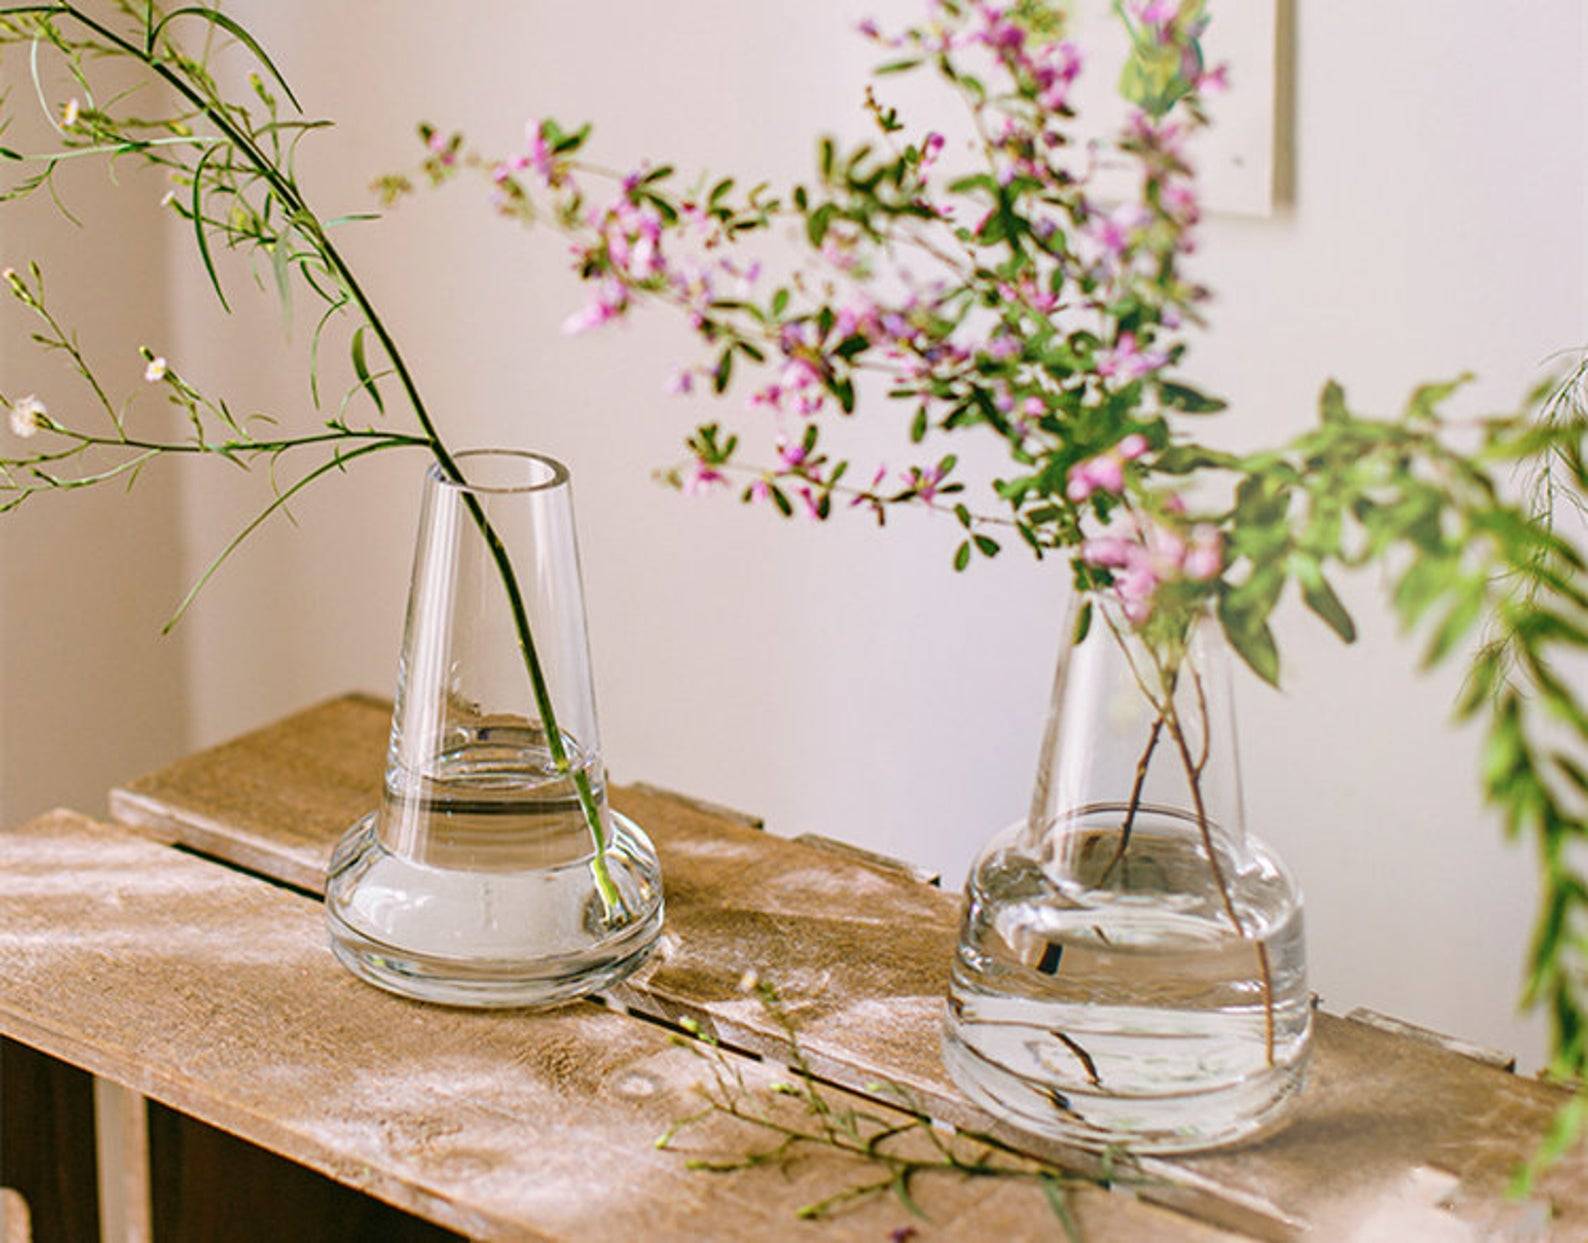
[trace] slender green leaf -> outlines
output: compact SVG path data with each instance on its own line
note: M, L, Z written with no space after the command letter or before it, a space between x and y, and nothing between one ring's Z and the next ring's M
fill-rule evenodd
M173 11L165 15L146 36L147 46L151 53L165 27L178 18L188 16L197 17L221 28L244 44L281 87L297 111L302 112L302 107L288 84L269 56L249 32L234 19L216 9L197 6L188 6Z
M1324 576L1318 562L1307 555L1292 558L1291 570L1301 587L1303 599L1308 608L1319 617L1346 643L1353 643L1357 636L1355 625L1333 588Z
M366 390L380 413L384 415L385 407L374 376L370 373L365 356L364 335L367 325L360 325L352 335L350 351L353 366L360 385Z
M201 259L220 304L228 314L231 310L214 265L204 227L202 208L203 173L205 166L220 144L207 147L195 167L191 199L191 216L197 244Z

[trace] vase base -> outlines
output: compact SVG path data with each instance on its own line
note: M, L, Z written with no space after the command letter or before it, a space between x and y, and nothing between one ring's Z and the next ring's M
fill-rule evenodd
M582 998L618 983L644 964L659 940L663 919L659 868L649 840L637 826L614 811L606 856L609 874L621 899L621 910L610 910L595 882L589 856L557 866L515 871L476 871L428 866L395 855L380 841L374 812L353 826L334 852L327 885L326 916L331 947L339 961L361 980L390 992L424 1002L471 1008L545 1009Z
M1278 1130L1304 1083L1306 1058L1268 1068L1236 1081L1181 1094L1118 1096L1099 1091L1079 1091L1067 1084L1064 1091L1008 1068L977 1047L976 1037L962 1032L951 1013L944 1027L942 1056L951 1078L972 1101L1015 1127L1095 1153L1118 1148L1139 1155L1189 1153L1241 1144Z

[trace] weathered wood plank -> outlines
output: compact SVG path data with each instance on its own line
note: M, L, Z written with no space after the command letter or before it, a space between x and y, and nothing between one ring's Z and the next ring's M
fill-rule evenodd
M960 899L875 866L752 830L651 788L619 788L613 801L648 830L662 855L669 919L658 957L618 995L640 1012L671 1018L693 1016L739 1047L775 1053L780 1035L738 983L752 967L783 990L819 1072L858 1090L882 1077L910 1087L935 1114L958 1124L990 1125L947 1080L937 1056L941 1007L957 926ZM1510 1076L1446 1050L1320 1013L1312 1079L1290 1126L1277 1137L1225 1153L1145 1163L1165 1183L1142 1193L1262 1237L1284 1238L1306 1228L1333 1238L1382 1212L1423 1214L1422 1229L1450 1232L1508 1213L1500 1194L1563 1096L1559 1089ZM384 704L361 699L334 701L138 781L112 797L115 812L176 840L258 867L280 837L280 875L315 889L332 841L376 796L387 722ZM1568 1236L1588 1234L1588 1164L1578 1155L1557 1169L1542 1186ZM1020 1139L1030 1150L1056 1153L1041 1141ZM1424 1204L1418 1198L1435 1185L1444 1189Z
M791 1210L866 1173L824 1152L784 1170L769 1166L715 1179L688 1171L679 1156L655 1150L652 1141L670 1122L690 1111L704 1064L655 1026L587 1002L542 1015L474 1012L416 1005L363 986L339 967L326 948L319 904L263 881L62 811L0 836L0 1032L438 1224L476 1238L602 1241L783 1238L794 1229ZM921 1238L974 1238L977 1207L994 1194L1016 1196L1014 1238L1053 1238L1055 1231L1039 1191L941 1177L921 1183L918 1198L934 1220ZM1217 1243L1230 1237L1121 1196L1084 1188L1077 1209L1102 1225L1098 1237ZM876 1240L907 1221L897 1204L879 1202L805 1230L813 1240ZM721 1154L753 1140L719 1118L689 1141ZM746 1061L745 1078L765 1084L773 1072Z

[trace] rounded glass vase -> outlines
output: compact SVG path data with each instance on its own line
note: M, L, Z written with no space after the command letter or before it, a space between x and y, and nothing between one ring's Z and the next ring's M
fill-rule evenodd
M345 834L330 860L325 907L332 950L355 975L389 991L431 1002L474 1007L547 1007L608 987L638 968L657 942L663 915L660 869L654 849L641 828L609 807L598 734L568 472L558 461L525 451L484 450L456 455L461 484L432 465L425 482L381 804Z
M944 1060L953 1078L972 1099L1017 1126L1093 1151L1116 1146L1139 1153L1187 1152L1234 1143L1272 1130L1302 1086L1313 1031L1299 889L1278 857L1245 832L1227 642L1206 605L1160 609L1134 623L1112 597L1094 592L1078 598L1056 679L1030 816L989 842L970 873L944 1031Z

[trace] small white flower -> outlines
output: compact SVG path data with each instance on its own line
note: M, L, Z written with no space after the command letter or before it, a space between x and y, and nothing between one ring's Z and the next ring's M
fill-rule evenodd
M175 190L168 190L163 196L160 201L160 207L166 207L175 204L177 196Z
M162 356L156 356L149 361L144 374L144 379L149 383L156 383L160 381L166 376L168 368L167 360Z
M72 97L65 106L63 114L63 124L65 128L70 128L76 125L80 116L81 105L78 98Z
M739 991L747 993L754 991L759 984L759 976L757 971L752 968L744 972L739 982Z
M10 411L10 428L17 437L26 438L33 436L39 428L41 418L47 414L44 404L35 396L29 395L13 404Z

